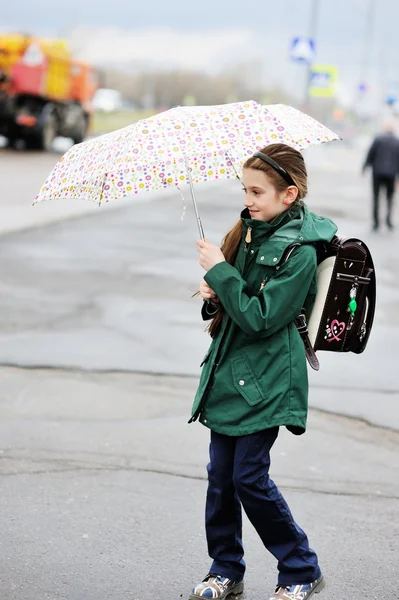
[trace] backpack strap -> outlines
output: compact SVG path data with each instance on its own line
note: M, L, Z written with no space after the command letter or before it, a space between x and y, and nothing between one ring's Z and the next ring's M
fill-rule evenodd
M320 367L318 359L309 338L307 325L306 316L303 311L294 321L298 331L304 344L306 357L312 369L318 371Z
M303 310L294 321L301 338L304 344L306 357L311 368L318 371L320 367L319 362L309 338L306 318L306 314L304 310ZM286 262L290 257L295 250L295 248L300 246L302 244L296 243L289 246L284 253L281 262Z

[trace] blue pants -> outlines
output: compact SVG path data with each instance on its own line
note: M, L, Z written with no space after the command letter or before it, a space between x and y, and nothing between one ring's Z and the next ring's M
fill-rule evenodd
M279 572L278 585L285 585L311 583L321 575L316 554L310 547L306 534L295 522L288 506L275 484L269 477L270 459L270 450L278 435L278 427L241 437L233 437L211 432L210 461L208 468L208 488L206 504L206 531L209 555L214 560L209 572L221 575L235 581L242 581L245 570L245 563L243 559L241 504L264 545L277 559Z

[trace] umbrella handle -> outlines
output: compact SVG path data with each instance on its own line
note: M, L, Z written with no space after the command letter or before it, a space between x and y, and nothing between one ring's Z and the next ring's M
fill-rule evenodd
M185 156L185 162L188 180L189 182L191 195L192 199L197 220L197 224L200 236L203 241L205 238L204 232L195 197L194 187L188 162L187 156Z

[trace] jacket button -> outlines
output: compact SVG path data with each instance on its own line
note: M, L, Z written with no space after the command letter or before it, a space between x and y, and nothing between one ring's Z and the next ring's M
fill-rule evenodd
M276 261L278 260L276 256L274 259L273 257L273 262L278 262Z
M259 259L263 261L265 257L264 256L260 256L262 257Z
M254 250L251 250L251 254L255 253L254 252Z
M246 383L245 382L244 380L240 380L239 383L240 386L242 386Z

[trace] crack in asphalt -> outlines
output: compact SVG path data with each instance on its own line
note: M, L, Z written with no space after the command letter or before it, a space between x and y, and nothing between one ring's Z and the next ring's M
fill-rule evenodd
M126 375L139 375L144 376L159 377L167 379L172 378L180 378L188 380L197 380L198 377L188 374L158 372L152 371L117 369L110 369L106 370L100 369L83 369L77 366L71 367L64 367L49 365L21 365L14 363L2 362L0 366L22 370L39 371L39 370L56 371L63 373L70 373L98 375L115 375L119 374ZM393 427L381 424L377 424L364 417L318 407L309 406L310 410L316 413L332 415L361 423L373 429L398 433L398 428ZM311 389L319 389L339 391L352 391L375 393L386 395L392 395L399 394L399 390L393 389L368 388L345 386L334 386L334 388L327 386L312 384Z
M314 407L309 405L309 410L313 412L325 415L332 415L354 421L358 423L362 423L372 429L381 430L398 434L399 430L396 428L381 424L374 423L366 418L337 411L330 410L323 408L318 407ZM328 387L323 389L329 389Z
M66 468L48 469L38 469L30 471L26 471L20 470L9 473L0 473L0 477L10 477L49 474L81 472L81 473L98 472L136 472L167 476L195 481L207 481L207 477L198 475L193 475L172 471L153 468L113 465L80 465L82 466L74 465ZM399 500L399 496L393 494L379 493L369 493L350 491L347 492L334 490L326 490L314 487L310 487L290 485L280 485L282 489L293 491L302 491L308 493L313 493L331 496L352 497L373 498L378 499ZM14 457L3 457L11 459Z
M28 365L5 361L0 363L0 367L6 367L24 370L39 370L58 371L64 373L72 373L102 375L116 374L133 375L143 375L157 377L190 379L197 380L199 375L175 372L166 372L145 370L123 369L97 369L95 368L85 369L78 366L45 365L47 364L35 365ZM327 389L337 391L348 391L376 393L386 395L392 395L399 394L399 389L390 389L355 386L342 386L336 385L332 386L328 386L317 384L312 384L311 389Z

